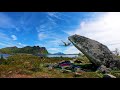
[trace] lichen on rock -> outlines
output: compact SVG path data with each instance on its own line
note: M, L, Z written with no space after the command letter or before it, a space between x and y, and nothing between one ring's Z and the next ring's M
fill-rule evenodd
M108 48L108 47L99 42L83 36L78 35L74 34L76 35L69 36L68 38L76 48L82 52L90 61L92 63L97 66L99 66L103 65L107 67L108 68L113 68L115 67L120 68L120 60L116 59L114 55L112 53Z

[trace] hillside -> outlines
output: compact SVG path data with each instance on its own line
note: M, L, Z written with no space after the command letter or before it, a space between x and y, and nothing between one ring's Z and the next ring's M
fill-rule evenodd
M46 48L45 47L33 46L34 47L28 46L21 48L19 48L15 46L16 47L8 47L0 49L0 53L4 53L5 55L5 53L9 54L20 53L35 54L48 54L48 52Z

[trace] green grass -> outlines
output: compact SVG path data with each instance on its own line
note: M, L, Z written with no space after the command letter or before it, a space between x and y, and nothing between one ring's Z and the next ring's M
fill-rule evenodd
M54 58L50 58L44 57L46 58L41 58L36 56L25 54L17 54L12 56L10 56L7 60L1 59L3 60L0 60L1 61L0 68L0 78L19 77L17 78L21 77L25 77L28 78L26 77L37 78L102 78L102 74L98 72L92 71L82 72L81 71L79 75L76 75L75 72L62 72L62 70L61 69L57 69L55 68L51 70L50 70L45 66L49 64L54 64L64 60L71 60L71 58L56 58L58 57ZM77 59L81 61L84 62L79 64L79 65L84 68L91 68L91 64L86 57L80 57ZM110 73L116 76L116 77L120 77L120 71L113 71Z
M64 75L66 74L62 74L59 70L55 70L55 69L51 71L48 70L48 68L45 68L45 64L52 64L57 63L63 60L70 60L70 58L41 58L36 56L25 54L17 54L12 56L11 56L6 60L1 60L0 71L0 76L1 78L6 77L10 77L12 75L16 74L27 75L31 75L33 77L43 77L44 75L48 76L47 75L50 77L65 77Z

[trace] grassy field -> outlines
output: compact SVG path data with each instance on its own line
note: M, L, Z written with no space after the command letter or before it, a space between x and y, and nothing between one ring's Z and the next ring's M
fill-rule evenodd
M10 56L7 60L3 59L0 60L1 64L0 65L0 78L102 78L102 74L94 71L82 72L77 76L76 76L75 72L66 72L64 73L59 69L54 68L51 70L46 67L47 64L54 64L64 60L71 60L71 58L41 58L36 56L24 54L18 54L16 55ZM89 60L85 57L79 57L78 60L81 60L82 64L84 67L89 64L90 64ZM111 72L113 74L118 77L120 77L120 72L113 72L115 71Z

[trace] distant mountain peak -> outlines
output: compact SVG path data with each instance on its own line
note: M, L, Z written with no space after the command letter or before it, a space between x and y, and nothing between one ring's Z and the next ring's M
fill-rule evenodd
M53 54L60 54L58 55L62 54L61 55L65 53L59 52Z

